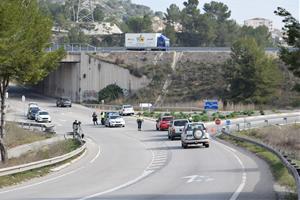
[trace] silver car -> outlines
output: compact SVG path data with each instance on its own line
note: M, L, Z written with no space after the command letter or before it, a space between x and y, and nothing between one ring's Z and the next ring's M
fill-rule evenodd
M182 147L187 149L188 145L201 144L205 146L207 148L209 147L210 139L209 133L206 130L204 123L200 122L194 122L190 123L187 123L184 128L183 132L181 135L181 139Z
M188 119L177 119L172 121L171 120L170 125L168 131L168 138L172 140L177 137L181 137L181 135L186 124L187 123L189 122Z

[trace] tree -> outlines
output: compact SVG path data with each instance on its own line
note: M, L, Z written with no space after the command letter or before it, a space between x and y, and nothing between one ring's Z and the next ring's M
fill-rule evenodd
M180 8L175 4L171 4L169 8L167 8L167 13L165 13L165 18L168 24L173 25L176 23L180 22L181 14Z
M271 38L271 35L267 27L265 26L260 26L256 28L255 28L248 26L243 26L240 31L240 37L251 37L255 39L256 41L256 43L265 48L266 47L268 47L273 46Z
M236 103L240 102L247 103L263 104L269 102L275 95L277 88L281 81L281 77L280 72L278 67L275 63L273 59L265 55L264 49L257 44L254 38L249 37L245 37L238 40L233 44L232 49L231 57L226 64L225 69L225 78L228 85L227 89L228 89L225 93L225 99L232 101Z
M44 16L41 12L38 7L37 1L31 0L25 0L21 1L17 0L1 0L0 3L0 86L1 108L0 139L0 149L2 162L5 162L7 158L7 154L5 144L3 139L5 136L5 95L7 91L8 85L11 80L17 81L22 84L27 83L35 83L46 76L47 74L57 66L58 62L64 55L64 51L61 49L57 51L48 53L45 50L49 44L52 24L50 19Z
M148 32L152 32L152 23L151 19L149 15L145 15L144 17L132 17L127 20L126 24L127 26L129 31L135 33Z
M71 29L68 33L68 39L70 43L90 43L90 41L89 37L84 34L84 32L80 29L81 28L77 26L72 28Z
M280 16L284 17L283 21L285 24L283 28L284 34L284 39L288 45L293 47L294 49L295 50L291 51L286 47L282 46L281 49L280 53L280 57L285 63L289 65L289 70L293 72L295 76L300 77L300 26L299 21L294 18L289 12L284 9L280 7L278 7L276 12L274 13Z
M211 15L219 22L225 22L231 16L231 12L228 8L228 6L221 2L212 1L212 2L204 4L204 8L203 8L206 13Z
M96 5L96 9L95 7L93 14L94 16L94 20L98 22L102 22L103 21L105 16L104 17L104 13L102 7L100 5Z

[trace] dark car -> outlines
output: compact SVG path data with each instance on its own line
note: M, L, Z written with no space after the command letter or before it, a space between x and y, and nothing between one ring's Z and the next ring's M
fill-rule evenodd
M38 107L30 107L28 110L27 117L28 119L33 120L35 119L35 115L40 111L40 108Z
M72 103L70 98L60 97L62 98L57 99L56 104L57 107L72 107Z
M159 119L155 121L157 122L156 125L156 130L168 130L170 125L170 121L171 121L175 118L172 116L161 116L163 117L159 117Z

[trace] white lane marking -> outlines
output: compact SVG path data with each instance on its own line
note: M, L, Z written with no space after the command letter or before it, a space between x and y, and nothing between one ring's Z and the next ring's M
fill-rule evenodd
M226 147L224 149L232 154L237 160L241 166L242 168L242 180L239 186L233 194L229 200L235 200L237 199L239 195L242 191L245 186L247 180L247 176L245 171L245 167L242 161L241 160L236 154L237 151L232 148L225 145L216 141L216 143L220 144L222 147Z
M105 191L93 194L79 199L77 200L84 200L89 199L103 195L109 193L113 192L118 190L129 186L136 183L137 182L143 179L148 176L154 172L154 170L149 170L152 163L155 157L154 151L152 149L151 151L152 155L152 159L151 161L144 171L143 174L134 179L123 184L110 189L106 190ZM143 142L142 144L146 147L146 146Z
M235 157L238 161L242 167L243 172L242 175L242 181L241 183L235 192L231 197L230 200L236 200L243 189L246 183L247 178L245 170L245 166L244 165L240 159L235 153L234 155Z
M77 169L64 174L53 178L49 179L36 183L28 185L25 186L12 189L11 190L1 191L0 194L8 193L11 192L25 189L33 187L39 185L53 181L66 176L74 173L86 167L81 167Z
M197 175L190 175L192 176L181 177L184 179L188 179L186 183L199 182L207 182L214 181L214 179L207 176Z
M101 152L100 147L98 144L98 151L96 155L90 162L91 163L93 163L99 156Z
M215 141L215 144L219 144L218 145L223 147L228 150L234 153L235 153L238 151L230 147L226 146L226 145L219 142Z

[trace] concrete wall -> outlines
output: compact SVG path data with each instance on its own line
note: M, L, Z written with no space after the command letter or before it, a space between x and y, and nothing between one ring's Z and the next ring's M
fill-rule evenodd
M46 78L36 86L39 92L48 96L57 97L62 96L69 97L76 102L81 102L91 100L98 100L98 92L110 84L116 84L122 88L126 92L134 91L142 88L148 85L151 82L145 76L141 78L136 77L130 74L128 70L113 64L99 60L90 56L85 53L81 53L80 55L69 55L64 59L62 61L60 65L56 70L49 74L47 78Z
M141 78L136 77L130 74L129 70L107 62L101 61L86 54L82 54L81 61L81 81L80 85L81 87L81 101L93 100L97 100L97 93L108 85L112 84L116 84L122 88L126 92L135 91L142 88L147 86L151 82L145 76Z

